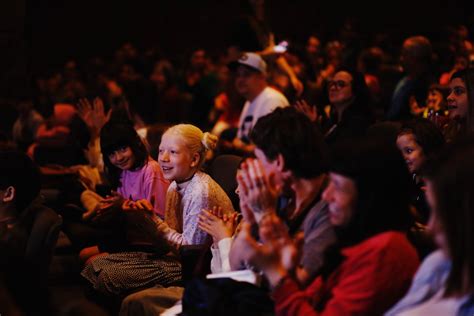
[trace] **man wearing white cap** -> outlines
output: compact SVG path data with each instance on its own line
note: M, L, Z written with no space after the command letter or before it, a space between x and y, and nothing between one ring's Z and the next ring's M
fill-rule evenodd
M229 64L229 68L235 71L235 82L236 90L247 100L240 115L239 126L236 138L233 143L235 149L248 153L252 153L254 148L249 139L250 132L259 118L271 112L278 107L285 107L290 104L284 95L278 91L268 86L266 79L267 70L267 66L265 62L258 54L247 52L242 55L237 61Z

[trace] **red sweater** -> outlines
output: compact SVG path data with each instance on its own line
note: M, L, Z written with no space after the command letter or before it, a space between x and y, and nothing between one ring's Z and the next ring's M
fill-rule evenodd
M395 232L386 232L374 236L354 246L342 249L342 253L346 258L340 266L324 281L320 276L304 290L300 290L296 282L288 278L273 292L276 308L276 315L288 316L295 315L302 315L306 316L315 315L339 315L343 316L354 315L381 315L402 297L408 288L419 264L417 252L408 241L403 233Z

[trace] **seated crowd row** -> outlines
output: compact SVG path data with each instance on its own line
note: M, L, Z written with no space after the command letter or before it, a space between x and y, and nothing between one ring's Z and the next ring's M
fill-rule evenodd
M63 229L71 241L84 265L81 274L94 292L121 300L120 315L159 314L183 298L182 307L186 315L256 314L302 315L470 315L474 310L474 260L472 247L474 222L472 214L474 141L469 137L473 125L474 91L474 70L470 68L454 73L449 82L448 113L445 119L435 121L422 118L400 122L376 122L366 99L367 87L363 77L349 70L339 70L327 85L331 105L321 113L303 101L290 106L279 92L265 85L266 64L257 54L247 53L229 67L235 71L237 88L246 99L236 137L227 142L218 143L217 137L190 124L174 125L164 131L156 149L137 132L125 108L113 109L107 116L99 99L92 105L84 99L76 111L92 137L88 144L88 164L68 168L81 176L76 186L66 188L72 197L60 212L63 218ZM25 155L7 148L1 148L1 240L11 253L22 253L30 233L27 214L39 204L39 169ZM265 279L258 287L247 288L241 285L205 281L182 284L183 249L190 245L204 245L212 254L210 269L214 273L251 269ZM236 175L239 203L235 204L224 189L204 171L225 152L243 156ZM37 158L47 147L47 142L30 148L29 155ZM63 109L65 118L70 124L69 109ZM98 174L103 167L106 183ZM157 150L157 157L152 157L149 150ZM58 127L53 138L64 131Z

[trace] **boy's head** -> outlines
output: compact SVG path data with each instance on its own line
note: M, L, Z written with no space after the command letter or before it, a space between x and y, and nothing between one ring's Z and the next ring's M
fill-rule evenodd
M9 150L7 151L0 151L0 202L1 208L14 206L19 213L24 209L38 196L41 186L39 169L31 159L22 152Z

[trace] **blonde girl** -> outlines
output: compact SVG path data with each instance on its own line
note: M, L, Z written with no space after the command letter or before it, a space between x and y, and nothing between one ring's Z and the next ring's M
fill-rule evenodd
M211 209L215 206L221 206L224 210L233 211L232 203L221 187L208 175L201 171L207 155L216 146L217 137L208 133L204 133L197 127L187 124L180 124L172 127L163 134L159 150L158 160L162 169L164 177L171 182L166 195L165 220L160 219L154 212L134 212L134 210L152 209L152 201L142 200L128 203L125 208L137 215L137 225L175 252L183 245L207 244L210 240L208 234L200 229L198 224L200 212L204 209ZM173 264L177 262L175 257L171 255L163 256L157 260L156 256L142 253L130 253L126 254L114 254L99 258L84 269L82 275L91 282L95 289L107 294L121 294L139 288L150 287L156 284L167 286L179 280L181 270L177 275ZM172 270L167 272L163 268L163 264Z

